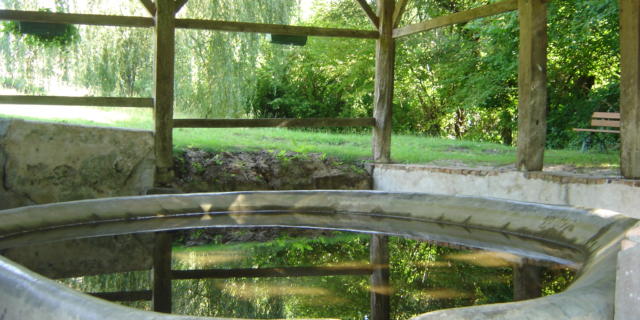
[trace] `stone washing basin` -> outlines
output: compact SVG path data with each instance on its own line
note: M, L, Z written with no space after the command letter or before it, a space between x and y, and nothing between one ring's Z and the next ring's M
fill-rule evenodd
M57 241L100 236L206 227L253 226L286 226L309 228L325 228L397 235L504 251L536 259L544 259L580 267L575 282L563 293L526 301L445 310L419 315L419 319L613 319L617 252L625 232L637 224L637 220L607 210L595 209L591 210L482 198L365 191L280 191L276 192L248 192L142 196L90 200L25 207L0 211L0 250ZM204 319L196 317L170 315L136 310L107 302L69 289L0 256L0 319Z

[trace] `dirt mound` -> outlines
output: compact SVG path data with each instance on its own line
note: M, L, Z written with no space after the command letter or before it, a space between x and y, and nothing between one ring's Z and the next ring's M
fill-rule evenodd
M363 163L346 163L322 154L313 153L307 154L292 152L265 151L251 152L211 152L194 148L183 151L174 158L174 169L176 176L175 187L184 192L241 191L252 190L278 190L349 189L362 190L371 189L371 176L364 168Z

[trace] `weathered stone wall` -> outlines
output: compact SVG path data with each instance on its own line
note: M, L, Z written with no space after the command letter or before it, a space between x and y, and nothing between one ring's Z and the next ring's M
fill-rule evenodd
M143 194L146 189L152 187L154 170L153 132L145 131L82 126L28 121L14 119L0 119L0 176L2 180L0 187L0 209L4 209L27 205L106 197Z
M140 195L153 186L154 168L153 132L147 131L94 127L28 121L13 119L0 119L0 210L28 205L117 196ZM113 272L151 268L152 235L140 235L66 241L43 245L11 249L0 253L32 269L51 277L61 277L100 273L109 270Z

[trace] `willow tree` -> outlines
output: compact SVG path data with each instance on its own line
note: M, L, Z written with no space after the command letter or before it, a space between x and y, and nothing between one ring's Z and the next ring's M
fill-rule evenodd
M85 89L90 94L108 96L131 96L150 97L153 86L153 46L151 29L79 26L79 40L76 44L60 49L46 49L28 46L20 39L3 33L0 46L5 62L3 73L8 79L21 79L32 86L21 85L19 89L26 93L38 93L57 94L43 87L48 83L56 82L60 84L78 86ZM256 85L255 71L260 63L264 63L264 50L270 50L263 35L204 31L179 30L176 35L176 110L202 117L239 117L244 112L247 98L253 95ZM190 0L180 13L178 17L269 23L289 24L297 7L297 0ZM24 1L2 0L6 9L29 10L48 9L52 11L62 12L148 16L146 10L138 1L122 0L105 1L57 0L52 8L52 1L36 0ZM46 77L35 78L39 74L45 73Z

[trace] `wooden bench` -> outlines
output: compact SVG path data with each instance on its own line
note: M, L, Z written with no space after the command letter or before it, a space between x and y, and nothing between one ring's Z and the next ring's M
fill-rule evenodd
M573 131L590 132L617 133L620 134L620 113L608 112L594 112L592 116L591 122L591 126L594 127L619 128L617 129L592 129L574 128Z
M591 126L596 128L573 128L573 131L584 132L611 133L618 134L620 133L620 113L612 112L593 112L591 120ZM587 137L583 143L582 150L585 151L588 147L589 142ZM601 140L601 145L604 150L607 150L603 140Z

